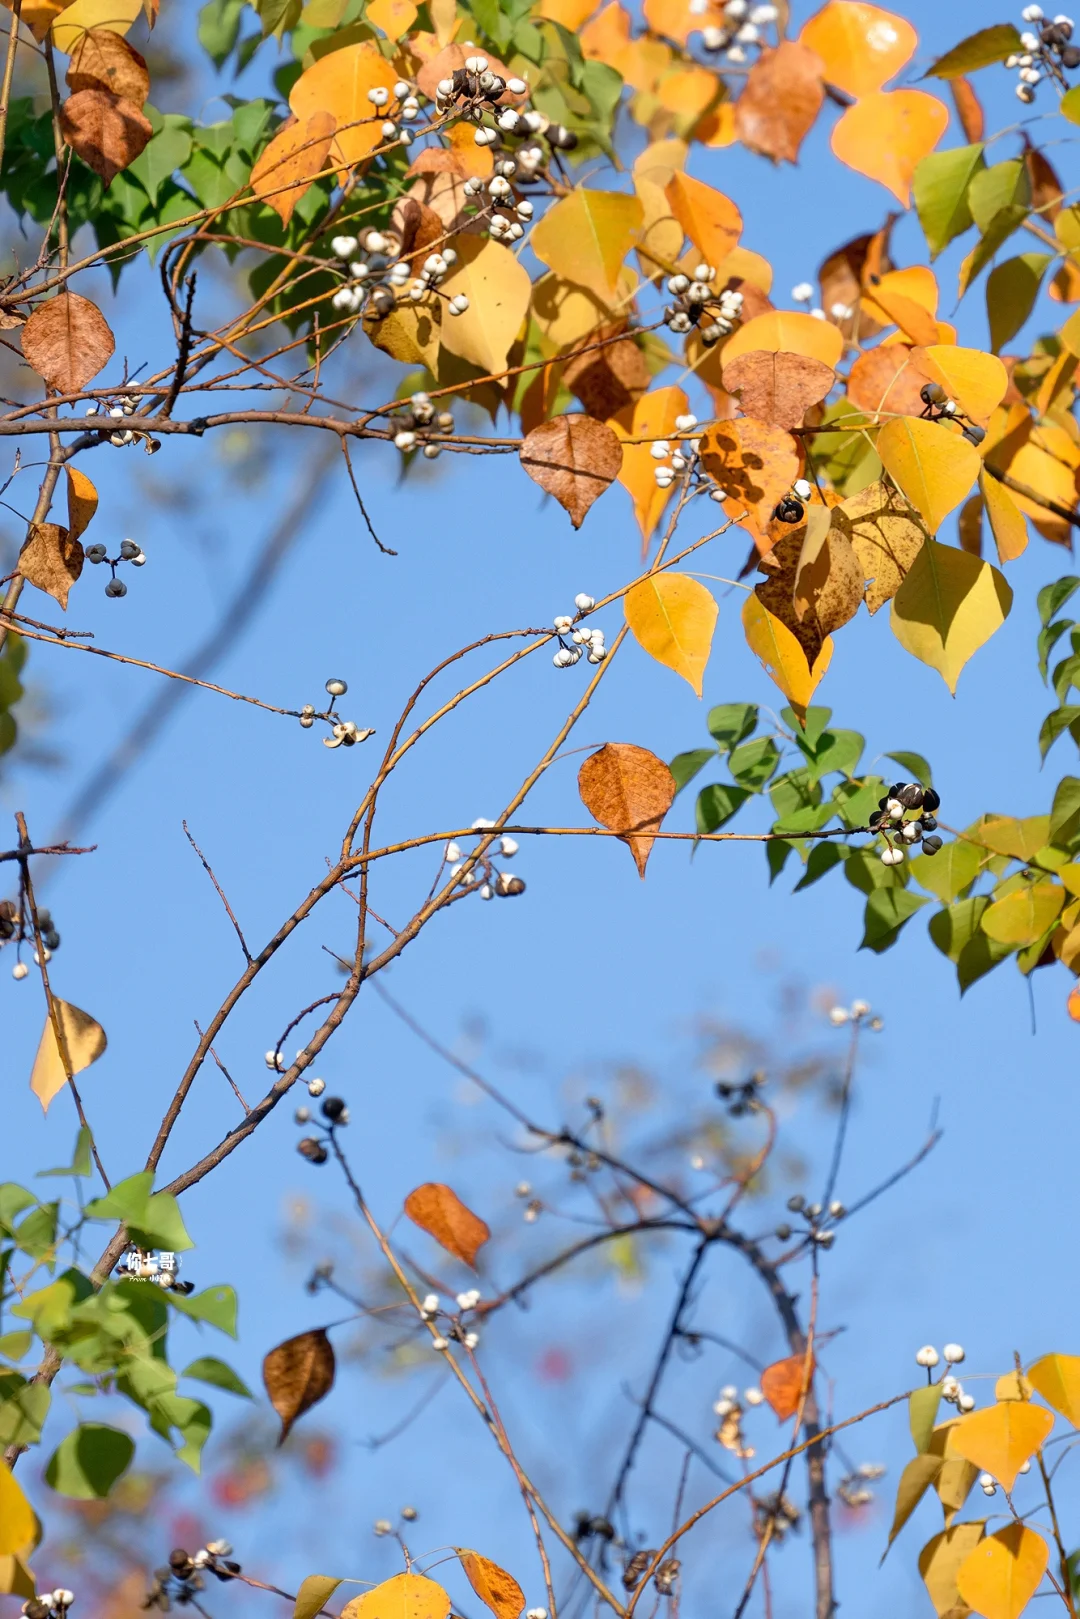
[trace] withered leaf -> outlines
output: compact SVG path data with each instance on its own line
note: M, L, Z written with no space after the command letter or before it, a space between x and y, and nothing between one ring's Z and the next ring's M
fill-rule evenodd
M744 502L749 512L748 527L761 547L766 550L765 530L777 502L790 488L799 471L799 457L794 439L786 431L750 417L742 417L719 422L708 429L701 441L701 458L705 468L721 489L736 502Z
M857 408L875 417L882 412L889 416L898 414L919 416L925 407L920 395L921 388L933 379L920 366L911 347L903 343L889 343L865 351L856 358L851 367L848 382L848 397Z
M834 524L847 532L867 584L865 594L868 609L872 615L894 596L928 537L928 533L921 519L896 491L879 481L850 497L834 510Z
M815 618L822 637L827 637L854 617L863 599L864 581L860 565L847 535L833 523L831 510L814 504L807 509L804 539L796 565L793 596L795 612L802 621L809 615Z
M50 387L61 394L76 394L103 368L114 352L114 338L106 320L94 303L78 294L62 292L33 311L23 328L22 349L25 360Z
M79 1075L105 1052L107 1041L105 1031L93 1017L70 1003L54 998L52 1002L65 1052L60 1049L52 1017L47 1015L31 1075L30 1089L38 1098L45 1113L51 1102L68 1081L68 1074Z
M138 105L109 91L97 88L78 90L61 105L59 121L64 140L103 181L107 189L115 176L136 159L152 137L153 128Z
M498 1619L518 1619L525 1605L525 1596L515 1579L497 1564L473 1551L460 1548L456 1548L463 1569L475 1593Z
M446 229L440 214L413 195L402 198L395 206L391 216L391 227L401 241L399 257L411 262L414 268L427 257L436 244L445 245Z
M150 76L145 59L124 37L108 28L90 28L81 36L73 47L66 77L67 86L72 93L87 89L103 89L141 109L150 92Z
M751 70L734 110L736 137L749 149L768 157L774 162L785 160L795 164L802 141L813 125L824 100L823 62L816 52L798 42L785 40L774 50L763 50Z
M474 1269L478 1251L490 1236L490 1227L466 1206L449 1186L441 1183L425 1183L411 1192L405 1200L404 1209L407 1216L436 1240L444 1249Z
M881 230L861 235L849 241L826 257L818 270L822 307L831 311L835 305L841 304L852 309L852 315L841 323L841 329L850 340L864 342L883 330L883 324L876 321L861 305L862 290L872 276L882 276L893 268L889 247L893 225L900 215L890 212Z
M262 1373L267 1394L282 1423L278 1444L283 1443L296 1420L325 1396L333 1386L336 1367L334 1351L324 1329L314 1329L285 1341L269 1351L263 1362Z
M757 350L737 356L722 368L725 391L738 395L743 410L748 416L781 428L792 428L802 425L807 409L825 398L834 382L835 372L820 359L798 354Z
M399 301L387 315L381 317L373 310L366 311L362 320L363 329L373 345L400 362L410 365L422 365L434 374L439 362L441 315L441 303L432 295L420 301Z
M83 545L66 528L54 523L33 524L18 558L18 572L31 584L50 595L66 610L70 588L81 575L84 561Z
M564 415L539 425L528 434L520 448L521 464L530 477L557 500L567 512L575 529L579 528L593 503L619 474L623 459L622 445L611 428L588 415Z
M607 342L605 346L576 355L565 364L562 374L566 384L577 397L588 415L605 422L629 407L649 389L650 375L643 350L628 336L624 341ZM616 336L627 328L625 323L598 327L592 339L597 342Z
M628 844L642 878L658 830L675 797L676 783L667 765L648 750L633 744L608 743L585 759L579 770L578 787L581 799L594 818Z
M786 1421L797 1412L809 1379L813 1377L814 1361L812 1356L808 1367L805 1354L798 1354L783 1359L767 1367L761 1375L760 1386L767 1402L781 1422Z

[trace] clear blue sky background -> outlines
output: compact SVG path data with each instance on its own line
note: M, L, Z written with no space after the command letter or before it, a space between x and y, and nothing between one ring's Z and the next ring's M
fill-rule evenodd
M910 1384L918 1343L962 1340L973 1372L992 1374L1049 1349L1077 1351L1074 1279L1077 1027L1064 1018L1065 975L1036 974L1034 1036L1025 981L1007 966L958 999L953 973L916 920L887 955L858 954L861 898L838 877L792 899L786 880L768 889L761 847L658 847L642 884L621 845L581 840L527 845L517 863L529 891L516 905L468 903L436 921L392 971L391 989L448 1042L479 1017L489 1032L482 1056L532 1110L558 1123L568 1094L600 1084L613 1061L653 1067L679 1096L704 1098L709 1079L693 1069L695 1019L729 1019L782 1047L794 1037L778 993L784 983L869 999L887 1020L861 1076L840 1195L850 1202L918 1148L937 1098L945 1138L927 1165L843 1232L824 1265L823 1328L847 1327L826 1353L836 1412L849 1414ZM320 875L374 766L376 746L331 752L293 723L196 693L81 834L98 852L65 864L48 891L63 941L54 986L103 1021L111 1044L83 1090L113 1176L135 1170L195 1037L240 969L235 937L180 828L184 817L212 862L251 941L261 943ZM466 464L447 456L423 482L400 486L393 452L373 447L358 459L365 500L397 559L374 551L338 469L254 626L221 662L215 679L286 706L319 699L329 674L350 681L344 712L383 737L420 671L490 627L545 622L583 589L598 596L627 577L639 543L625 493L609 493L577 534L507 457ZM469 1543L514 1568L534 1603L543 1593L520 1506L477 1421L446 1393L398 1444L372 1456L359 1441L405 1412L417 1389L349 1371L321 1413L344 1445L344 1476L331 1495L291 1494L274 1519L215 1518L253 1571L288 1582L316 1569L372 1578L395 1571L392 1547L369 1540L369 1521L411 1499L423 1513L416 1548ZM150 560L119 604L91 569L73 596L70 618L106 646L176 667L200 639L283 507L309 445L278 431L251 446L262 455L245 487L218 443L167 442L158 458L103 450L88 465L103 495L94 538L137 537ZM1010 574L1017 601L1008 624L963 674L957 698L864 614L843 632L820 697L877 752L914 747L932 759L948 820L961 825L984 809L1025 815L1045 811L1071 742L1039 774L1036 731L1050 703L1034 668L1035 589L1071 563L1036 537ZM535 1312L489 1334L489 1361L524 1459L561 1513L599 1503L632 1411L619 1382L639 1393L668 1309L678 1255L668 1250L641 1295L609 1276L537 1296ZM388 1219L418 1181L447 1177L482 1210L505 1215L521 1160L484 1149L499 1122L489 1105L465 1107L459 1081L365 992L320 1068L353 1109L349 1146L372 1205ZM333 1171L313 1172L297 1159L291 1109L282 1108L222 1170L184 1199L196 1282L235 1281L242 1301L238 1368L256 1384L261 1354L282 1336L340 1315L332 1301L307 1297L278 1242L294 1195L314 1200L328 1247L348 1203ZM386 795L382 830L404 835L497 813L580 689L582 669L559 674L542 658L491 689L438 731ZM692 153L690 170L734 196L746 217L744 241L775 264L777 303L839 243L882 222L892 198L830 159L830 109L806 144L799 170L776 170L740 149ZM709 703L779 700L739 632L739 598L724 598L703 702L631 644L573 741L634 740L665 757L702 742ZM16 767L2 793L41 836L146 701L156 677L70 653L34 648L29 676L51 705L63 764L51 773ZM319 947L348 948L352 905L331 900L233 1017L218 1049L248 1097L266 1085L262 1055L293 1011L335 984ZM66 1160L75 1126L65 1097L45 1121L25 1085L41 1024L40 990L0 979L6 1078L4 1177ZM863 1530L840 1535L840 1594L846 1615L930 1613L914 1564L916 1549L940 1524L927 1505L881 1572L886 1503ZM736 1263L719 1255L697 1319L771 1360L784 1346ZM753 1551L738 1507L685 1548L697 1602L733 1604ZM156 369L169 349L156 279L129 273L115 302L101 289L120 355ZM238 1107L210 1066L201 1075L164 1165L172 1173L220 1137ZM974 28L1006 17L972 0L937 5L903 4L922 34L918 68ZM666 1409L708 1442L711 1399L739 1367L721 1355L676 1375ZM636 1521L652 1540L665 1530L681 1456L663 1435L647 1448ZM901 1407L851 1439L852 1458L888 1461L890 1491L911 1448ZM393 921L406 916L433 869L427 856L380 873L373 903ZM576 755L550 772L528 805L534 821L577 821ZM777 1616L807 1613L809 1566L805 1536L777 1557ZM809 1105L791 1125L791 1145L820 1166L828 1149L828 1122ZM1012 75L992 69L978 79L992 129L1013 119ZM493 1286L553 1240L542 1224L490 1262ZM543 1351L579 1343L580 1380L561 1388L540 1380ZM980 288L959 311L961 340L986 341ZM898 263L925 259L918 223L906 218L895 233ZM703 567L732 573L745 555L742 536L717 543ZM960 252L938 263L947 319ZM1070 186L1076 159L1064 142L1052 154ZM754 1418L762 1455L774 1440L772 1417ZM686 1499L703 1498L709 1478L695 1466ZM356 395L370 405L387 394L374 380ZM813 1043L840 1042L818 1018ZM671 823L689 825L689 794Z

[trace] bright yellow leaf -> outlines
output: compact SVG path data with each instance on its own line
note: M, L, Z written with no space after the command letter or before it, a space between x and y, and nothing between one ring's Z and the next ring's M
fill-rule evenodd
M920 90L904 89L873 92L846 109L832 130L831 147L834 155L853 170L881 183L907 208L915 168L935 147L947 128L950 113L942 102Z
M533 228L529 243L536 256L564 279L589 289L596 297L608 302L616 292L621 267L644 221L644 209L636 195L578 189L556 203Z
M821 321L803 313L777 310L754 317L737 328L724 346L724 364L740 355L758 350L799 354L820 360L835 369L840 360L844 347L844 339L839 327L828 321Z
M438 1583L416 1573L402 1573L391 1578L362 1595L352 1599L342 1611L341 1619L447 1619L451 1605L449 1595Z
M1046 933L1061 912L1066 897L1061 885L1051 882L1040 882L1020 888L987 906L980 920L981 929L992 939L1011 948L1021 949L1034 943Z
M650 442L626 443L627 438L646 439L666 438L675 432L675 419L688 411L687 396L681 388L673 386L649 391L608 423L623 441L623 463L617 479L630 492L645 548L672 492L658 488L654 475L657 462L652 458Z
M1074 1427L1080 1427L1080 1357L1058 1354L1050 1354L1040 1358L1027 1371L1027 1379L1052 1407L1066 1417Z
M975 448L958 433L940 424L913 417L901 417L885 423L878 435L875 447L884 466L908 501L925 520L932 533L936 533L944 519L963 499L970 490L981 468L981 460Z
M932 378L940 384L966 415L983 425L1003 398L1008 386L1008 374L1003 363L996 355L952 345L936 345L916 349L913 358Z
M899 642L916 658L938 670L954 695L958 678L969 659L1002 625L1012 604L1012 592L1003 575L990 564L963 551L927 539L892 600L890 625Z
M952 1449L969 1460L976 1467L991 1474L1007 1492L1011 1492L1022 1465L1038 1452L1053 1427L1053 1415L1042 1407L1021 1401L1009 1400L966 1415L956 1424L951 1437Z
M708 264L717 267L737 245L742 231L742 216L733 202L719 191L681 172L675 172L666 186L666 195L672 212L696 250Z
M984 470L979 473L979 485L997 549L999 560L1002 564L1015 560L1026 548L1028 539L1024 517L1012 496L1002 483Z
M746 642L762 663L767 673L788 699L801 721L814 692L829 667L833 645L831 636L826 638L811 670L807 666L806 654L791 630L765 608L755 593L750 592L741 613Z
M337 129L331 149L332 158L344 172L360 163L384 142L381 130L384 115L367 97L371 89L384 88L391 92L398 76L390 62L385 59L372 41L362 41L331 52L317 60L300 75L289 94L289 108L302 124L318 113L327 112L336 119Z
M918 1566L939 1619L943 1619L953 1610L962 1607L957 1586L957 1574L960 1566L983 1537L985 1521L972 1521L956 1524L934 1536L923 1548L919 1555Z
M917 32L906 19L862 0L831 0L805 24L799 37L800 42L817 52L824 62L826 81L857 99L878 90L904 66L914 53L918 43Z
M445 315L441 327L442 347L484 370L488 375L497 375L506 368L509 349L516 340L527 314L532 289L528 273L509 249L489 239L462 232L456 239L458 260L441 286L448 300L462 293L469 298L469 307L462 315Z
M1049 1548L1041 1536L1021 1523L1012 1523L980 1542L962 1563L957 1574L957 1585L962 1600L986 1619L1018 1619L1037 1590L1046 1571L1049 1559Z
M538 279L532 286L532 315L541 332L559 349L569 348L595 329L613 318L613 312L609 305L586 290L549 272Z
M636 640L649 655L686 679L700 699L718 613L716 600L705 586L688 574L663 571L642 581L627 593L624 603L626 621Z
M39 1538L38 1520L15 1477L6 1464L0 1461L0 1555L18 1557L31 1551Z
M417 18L417 9L412 0L369 0L364 13L365 20L380 30L391 40L399 40L411 30Z
M72 1076L78 1074L101 1056L107 1045L105 1032L95 1019L75 1006L54 997L53 1001ZM68 1081L68 1071L58 1046L52 1020L47 1016L31 1075L30 1087L46 1113L52 1100Z
M69 55L86 31L97 27L125 36L142 11L142 0L75 0L52 25L51 36L53 43L61 51Z

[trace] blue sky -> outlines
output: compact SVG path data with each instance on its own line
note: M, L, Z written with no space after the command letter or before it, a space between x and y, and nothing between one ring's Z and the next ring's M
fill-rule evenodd
M779 988L868 999L887 1021L861 1074L839 1196L850 1202L918 1148L936 1103L945 1137L928 1164L844 1231L825 1261L822 1326L847 1328L829 1345L826 1366L837 1413L851 1413L910 1384L919 1343L960 1339L973 1373L993 1374L1051 1348L1073 1352L1074 1139L1077 1027L1064 1018L1065 975L1036 974L1034 1035L1026 983L1007 965L958 1000L953 974L917 919L887 955L858 954L861 897L838 877L794 898L784 880L768 889L762 848L658 846L643 884L621 845L587 839L529 844L516 862L529 890L515 905L467 903L436 920L387 977L390 989L445 1042L483 1020L482 1060L543 1120L559 1123L568 1097L621 1061L654 1069L675 1096L705 1098L692 1029L702 1015L737 1022L765 1040L840 1043L821 1018L791 1034ZM343 712L380 735L364 748L328 751L295 724L201 692L185 702L80 837L98 849L58 871L47 896L63 937L53 983L106 1026L110 1048L82 1088L113 1176L135 1170L194 1039L240 969L237 941L180 827L187 819L252 941L262 942L324 871L403 698L441 655L494 627L547 621L583 589L598 597L628 577L639 543L625 493L610 492L577 533L507 457L466 465L449 456L414 486L399 484L393 452L374 447L359 460L364 499L396 559L372 548L338 468L252 626L216 668L215 680L288 707L319 700L328 675L349 680ZM73 596L69 618L108 647L178 667L262 547L312 446L274 429L250 445L172 442L151 463L136 450L98 452L90 469L103 495L94 538L136 537L149 558L123 602L106 601L91 570ZM932 760L946 820L962 825L984 809L1025 815L1045 810L1072 743L1062 742L1041 774L1035 736L1049 705L1034 663L1035 589L1070 569L1070 557L1037 538L1012 570L1013 616L963 674L956 699L865 613L843 632L820 697L877 752L916 748ZM332 1523L309 1497L289 1496L290 1543L240 1516L220 1520L253 1571L288 1582L318 1568L372 1578L394 1571L392 1548L367 1538L370 1520L411 1499L423 1513L415 1548L468 1543L514 1568L533 1603L543 1599L526 1524L476 1420L447 1392L398 1443L372 1457L358 1441L406 1411L416 1388L349 1371L321 1415L342 1437L346 1462ZM525 1460L564 1516L606 1493L612 1454L633 1413L618 1385L640 1391L667 1312L678 1256L660 1253L649 1290L635 1294L600 1272L538 1299L534 1314L489 1335L490 1368ZM319 1067L353 1111L348 1146L373 1207L389 1220L418 1181L448 1178L482 1211L505 1215L521 1162L492 1144L500 1119L365 993ZM241 1292L241 1341L231 1357L250 1381L272 1342L340 1314L331 1301L307 1297L279 1242L291 1198L310 1198L329 1247L348 1202L332 1170L313 1172L296 1155L291 1110L282 1108L222 1170L184 1199L197 1249L186 1270L199 1283L231 1279ZM558 672L540 658L486 692L438 730L387 791L380 825L402 836L497 813L579 692L582 669ZM692 154L691 171L733 195L745 215L744 242L773 261L777 303L836 245L883 220L891 197L828 156L829 111L807 142L799 171L777 170L737 148ZM43 836L149 697L157 677L60 650L33 648L29 675L52 709L61 767L5 776L2 803ZM724 596L703 700L630 644L571 745L633 740L665 757L703 742L706 707L718 701L780 702L739 632L738 599ZM321 947L348 948L351 903L333 899L232 1018L218 1050L247 1096L265 1088L263 1055L293 1011L335 985ZM63 1097L45 1121L25 1085L41 1024L37 986L0 978L9 1083L4 1177L65 1160L75 1125ZM886 1506L865 1529L840 1537L840 1594L847 1612L929 1613L913 1557L938 1524L926 1506L879 1574ZM718 1260L698 1318L769 1360L783 1351L774 1327L731 1260ZM155 278L131 274L103 305L132 364L160 364L167 333ZM202 1072L164 1163L169 1174L199 1155L235 1119L236 1101L210 1066ZM736 1509L685 1550L699 1598L720 1574L733 1603L752 1552ZM919 66L992 17L974 0L900 6L921 31ZM704 1437L717 1387L741 1376L721 1354L674 1377L668 1411ZM655 1538L667 1521L681 1457L673 1440L655 1437L641 1471L640 1528ZM396 923L431 880L430 855L381 871L372 902ZM890 1464L887 1494L910 1450L902 1408L879 1418L847 1449ZM550 771L527 806L535 822L575 822L577 754ZM778 1555L776 1615L806 1613L806 1537ZM791 1146L819 1166L828 1152L828 1122L809 1105L789 1125ZM579 1346L580 1379L563 1389L540 1380L537 1358L558 1345ZM541 1225L491 1260L492 1286L554 1239ZM991 129L1015 117L1011 74L982 74ZM714 544L703 567L730 574L744 557L742 536ZM958 312L961 340L986 341L979 288ZM898 263L925 257L917 222L906 218L895 233ZM937 264L948 319L959 251ZM1051 154L1069 185L1074 158L1065 140ZM361 380L357 399L385 398L385 382ZM687 1501L702 1498L708 1475L691 1472ZM755 1418L763 1455L773 1419ZM670 824L689 825L689 794Z

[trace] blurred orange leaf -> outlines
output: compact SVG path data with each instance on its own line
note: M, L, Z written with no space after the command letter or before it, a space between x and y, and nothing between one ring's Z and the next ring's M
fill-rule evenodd
M761 1390L779 1421L783 1422L795 1415L813 1376L814 1362L812 1356L808 1366L806 1354L796 1354L769 1365L761 1374L760 1383Z
M836 157L857 172L877 181L891 191L905 208L909 205L911 183L916 165L934 149L949 123L948 110L940 100L920 90L904 89L892 91L875 91L846 110L833 128L831 146Z
M916 30L905 18L861 0L831 0L805 24L799 37L800 42L815 51L823 61L826 80L837 88L857 98L876 92L903 67L913 54L919 41Z
M462 1202L450 1187L442 1183L425 1183L411 1192L405 1200L404 1208L406 1215L450 1253L474 1269L478 1250L490 1238L490 1227Z

